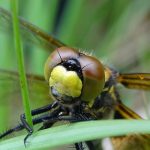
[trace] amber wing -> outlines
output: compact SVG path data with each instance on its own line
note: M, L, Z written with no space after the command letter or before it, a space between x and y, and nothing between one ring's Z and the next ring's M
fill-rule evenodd
M130 74L121 74L117 77L117 81L124 85L124 86L128 88L146 90L150 90L150 73L134 73Z
M128 135L124 136L116 137L111 138L111 140L115 150L135 150L133 149L140 150L149 150L150 146L150 135L133 134L132 135ZM129 108L120 102L119 102L115 109L116 111L115 115L115 119L142 119L141 117Z
M44 48L44 49L50 51L48 52L52 52L55 48L60 47L66 45L64 44L52 36L48 34L36 26L32 24L21 18L19 18L20 26L20 30L23 38L29 42L31 42L39 46L45 47ZM10 13L6 10L2 8L0 8L0 30L5 31L3 32L8 32L10 34L11 31L12 33L12 18L11 13Z
M11 71L7 71L0 69L0 108L4 108L4 112L7 114L1 114L0 118L2 118L6 115L11 114L10 118L8 120L7 124L11 123L11 127L12 126L14 121L14 125L18 119L19 121L19 115L17 114L20 114L24 112L22 107L21 92L20 86L18 73ZM29 75L28 73L27 77L28 85L31 107L33 109L40 107L52 102L52 100L49 96L49 89L48 84L45 80L44 77L35 75Z

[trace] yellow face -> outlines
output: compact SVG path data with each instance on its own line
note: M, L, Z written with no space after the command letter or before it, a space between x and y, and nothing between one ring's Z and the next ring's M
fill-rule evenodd
M75 71L67 71L66 68L60 65L59 65L55 67L54 68L51 73L51 75L49 79L49 84L51 88L53 87L54 89L58 91L58 93L63 94L61 95L66 95L74 98L75 97L79 97L81 95L82 87L82 82L81 80Z
M49 82L50 90L50 94L53 98L64 102L64 103L69 101L73 102L77 100L85 101L89 103L92 103L96 97L100 94L103 89L105 82L105 77L103 65L100 62L100 61L92 56L87 55L79 52L72 48L65 47L61 47L57 49L56 49L48 58L45 64L44 75L45 73L45 79Z

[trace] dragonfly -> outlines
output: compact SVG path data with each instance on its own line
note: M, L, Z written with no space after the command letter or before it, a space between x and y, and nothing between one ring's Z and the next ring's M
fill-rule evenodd
M29 85L29 90L35 90L35 93L39 93L39 99L46 100L48 104L42 107L37 108L31 111L32 116L36 116L33 120L33 125L37 124L42 123L42 127L38 130L49 128L58 121L64 121L75 122L92 120L113 119L142 119L141 117L128 107L124 105L120 97L119 91L117 89L117 85L121 84L125 87L131 89L150 90L150 73L121 73L114 69L102 63L95 57L68 46L64 44L52 36L46 33L39 28L35 26L21 18L19 18L20 25L21 31L29 40L33 41L33 35L36 42L42 43L42 46L51 53L46 61L44 69L44 77L42 76L32 74L28 74L27 77ZM148 135L132 134L134 135L130 135L118 137L112 137L111 139L114 149L119 150L128 150L133 149L136 147L140 149L148 149L150 146L150 136ZM24 114L21 114L21 123L13 128L10 129L0 135L0 139L14 132L26 129L28 133L24 140L25 144L29 136L33 134L33 129L29 126L27 122ZM0 70L1 77L0 78L9 82L9 81L18 82L18 74L12 71ZM12 19L10 13L4 9L0 7L0 19L5 25L10 28ZM78 143L74 143L77 150L83 150L83 143L82 142ZM94 145L90 142L84 142L88 145L89 149L93 149ZM34 88L40 86L40 89Z

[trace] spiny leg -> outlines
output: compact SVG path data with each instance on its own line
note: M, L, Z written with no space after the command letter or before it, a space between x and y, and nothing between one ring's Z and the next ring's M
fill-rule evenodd
M59 114L61 110L60 111L60 107L56 108L58 109L53 110L53 111L40 116L38 116L38 117L33 119L33 125L41 123L45 121L51 121L52 125L55 121L55 120L59 120L56 118L58 118L58 114ZM28 132L27 136L24 138L24 144L26 147L26 142L29 136L31 136L33 132L33 130L28 124L25 120L25 117L24 119L23 117L24 120L21 120L23 124L23 125Z
M4 132L5 133L0 134L0 139L1 139L14 132L19 131L25 128L24 127L22 124L20 124L15 127Z
M53 108L57 107L57 103L55 102L51 104L45 106L31 111L32 116L43 113L47 111L52 109ZM22 123L13 128L8 130L2 134L0 134L0 139L1 139L10 134L14 132L19 131L25 128L26 126ZM40 120L39 122L35 119L33 119L33 124L37 124L41 122ZM25 116L23 113L22 118L25 118ZM30 128L28 124L26 130L28 128L29 129Z
M75 143L75 146L76 150L84 150L83 143L81 142L79 143Z
M59 106L57 109L55 109L51 112L38 117L33 119L33 123L34 125L40 123L44 122L43 123L43 125L39 130L45 129L52 126L55 122L60 121L62 121L77 122L82 121L93 120L93 119L86 116L86 114L78 113L80 114L74 114L73 116L69 116L69 115L67 116L59 115L64 113L60 113L62 112L62 110ZM2 135L1 134L1 138L15 131L18 131L23 129L26 127L22 124L19 125L15 127L16 128L11 129ZM36 110L38 109L32 111L33 116L34 115L39 114L39 112L39 111ZM28 135L27 135L24 140L24 144L26 145L26 142L27 138L32 134ZM41 110L40 113L42 113L45 111ZM83 145L81 144L75 143L77 144L75 145ZM40 108L40 110L42 109L44 108ZM84 149L82 147L82 149L80 148L82 150ZM47 108L50 106L46 107ZM23 114L22 116L24 117ZM43 109L45 110L47 109ZM79 150L78 148L77 150Z
M91 120L95 120L91 118L86 117L88 116L84 114L77 114L73 116L68 116L70 115L66 116L61 116L61 115L57 117L46 121L45 119L45 123L44 121L43 126L40 128L38 129L41 130L46 129L52 126L55 122L60 121L64 121L75 122L86 121ZM85 150L85 148L83 144L84 144L84 142L81 142L73 144L75 145L75 149L78 150ZM90 150L91 148L89 147L89 143L88 145L86 141L85 143Z

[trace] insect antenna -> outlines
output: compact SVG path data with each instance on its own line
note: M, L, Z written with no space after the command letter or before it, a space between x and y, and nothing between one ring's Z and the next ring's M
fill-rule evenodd
M89 66L90 65L92 64L87 64L80 69L83 71L84 71L84 68Z
M57 52L61 60L62 63L63 61L63 60L60 54L58 49L57 48Z

